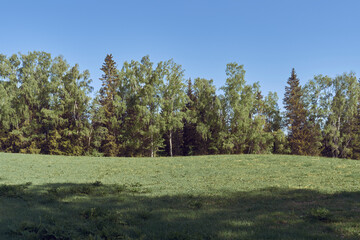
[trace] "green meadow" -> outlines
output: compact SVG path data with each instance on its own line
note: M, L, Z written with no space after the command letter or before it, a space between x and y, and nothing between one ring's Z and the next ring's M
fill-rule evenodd
M325 239L360 239L360 161L353 160L281 155L228 155L162 158L108 158L31 155L0 153L0 239Z

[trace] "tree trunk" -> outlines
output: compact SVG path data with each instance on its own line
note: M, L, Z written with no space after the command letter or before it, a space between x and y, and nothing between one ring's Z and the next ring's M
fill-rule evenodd
M90 133L88 139L88 152L90 150L91 144L91 139L92 131L93 131L91 128Z
M170 152L170 156L173 157L172 144L172 132L170 129L169 140Z
M154 148L153 137L153 133L151 136L151 157L154 157Z

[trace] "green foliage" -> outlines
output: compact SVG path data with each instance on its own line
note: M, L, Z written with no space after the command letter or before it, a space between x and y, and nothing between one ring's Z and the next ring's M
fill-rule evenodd
M199 151L199 144L201 140L201 136L196 130L196 115L197 111L195 110L196 104L196 95L195 97L191 79L188 79L187 89L186 87L187 102L185 108L181 111L185 112L185 116L183 119L182 142L183 140L182 145L183 155L188 156L197 154Z
M350 145L350 149L352 149L351 156L352 159L360 159L360 105L359 102L357 107L358 109L356 114L354 117L352 125L352 130L350 133L351 142Z
M223 147L233 153L244 153L246 147L246 132L250 127L251 122L249 118L252 98L252 87L248 85L245 85L245 70L243 69L243 65L239 65L236 63L227 64L226 73L227 77L225 86L221 89L224 91L224 109L223 114L225 115L224 119L227 124L228 132L223 133L224 137L223 138L224 140Z
M50 54L42 52L31 52L27 54L14 55L8 58L2 55L0 59L0 78L4 79L0 84L1 104L0 102L1 149L4 151L26 153L64 154L73 155L84 154L86 138L84 134L89 127L88 116L88 105L91 98L87 95L92 91L88 71L79 72L79 66L70 67L62 57L51 58Z
M194 98L192 103L194 107L188 111L190 121L195 123L196 135L198 139L194 144L193 153L197 155L214 154L220 153L222 148L221 144L220 133L222 126L220 113L221 105L220 101L216 94L216 89L214 85L212 80L198 78L194 80L193 90Z
M272 152L276 154L290 154L291 152L290 148L289 148L286 136L282 130L277 130L272 133L273 135L273 141L274 143Z
M358 125L356 124L358 111L360 90L358 81L354 73L350 73L331 78L327 76L318 75L305 86L306 100L310 114L310 119L318 129L317 132L321 131L323 136L323 147L322 152L325 156L340 157L345 158L355 156L351 155L356 144L356 133L358 130Z
M94 108L92 121L94 130L94 133L99 133L104 132L104 134L97 134L94 138L99 142L94 145L102 150L105 156L117 156L119 151L122 151L119 148L120 144L116 136L120 134L121 129L119 129L119 125L123 122L117 117L121 115L124 110L120 104L120 109L118 108L119 104L115 103L120 101L123 99L118 99L117 89L121 83L120 76L116 67L116 63L113 59L112 55L108 54L105 59L105 61L101 69L103 72L102 78L99 79L102 81L102 86L99 92L98 98L96 100L93 104Z
M306 109L303 96L304 94L294 69L292 69L291 75L287 82L289 86L285 86L285 90L284 103L286 111L286 124L288 127L288 136L290 149L292 154L305 155L317 155L320 153L321 141L320 137L319 125L318 125L312 121L316 120L311 116L308 121L307 118L309 113Z
M173 134L179 129L183 128L183 120L186 112L182 111L185 107L187 100L187 96L184 91L185 86L183 82L183 78L184 72L180 66L171 60L166 62L165 73L165 83L162 84L161 90L162 94L161 103L161 117L164 124L164 132L168 135L169 143L169 155L173 157Z
M102 151L105 153L105 156L117 156L118 154L119 148L118 150L118 145L116 144L116 140L115 136L108 134L106 137L103 141Z
M102 66L102 87L92 101L90 95L92 90L89 71L81 72L78 65L70 66L62 56L52 58L49 53L35 51L27 54L15 54L11 56L0 55L0 151L17 153L62 155L125 156L157 156L253 153L261 154L274 153L309 155L318 155L360 159L359 83L354 73L343 74L333 78L317 75L302 88L294 70L289 78L284 99L285 111L283 118L278 105L278 97L276 93L270 92L263 97L259 83L246 84L244 66L237 63L229 63L226 67L227 80L224 86L220 88L222 95L218 94L212 80L196 78L193 83L189 80L187 88L184 82L184 71L180 65L171 60L153 63L147 55L139 61L124 62L119 69L111 54L107 55Z
M264 99L260 91L258 82L252 85L247 85L245 81L245 71L242 66L235 63L227 64L226 73L228 77L226 81L226 85L222 89L225 95L221 97L222 109L222 119L225 127L220 135L223 141L223 152L236 153L267 153L273 151L274 139L272 132L280 129L281 121L279 109L277 103L277 95L270 92L268 96Z

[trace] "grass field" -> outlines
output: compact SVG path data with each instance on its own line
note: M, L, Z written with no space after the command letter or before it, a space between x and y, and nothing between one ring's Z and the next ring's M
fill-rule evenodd
M327 239L360 239L360 161L311 157L268 155L232 155L162 158L97 158L10 154L0 153L0 239Z

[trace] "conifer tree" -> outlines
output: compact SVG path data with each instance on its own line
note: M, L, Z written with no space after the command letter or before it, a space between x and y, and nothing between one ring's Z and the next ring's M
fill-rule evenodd
M316 125L312 124L307 121L307 115L308 113L305 107L302 88L295 72L295 69L292 69L291 75L287 82L288 86L285 87L284 106L286 110L286 123L288 127L288 138L290 147L292 154L303 155L317 155L319 151L318 140L316 136L319 132L317 130Z
M182 146L183 154L184 156L193 155L197 153L199 148L199 143L201 139L201 137L197 131L196 130L196 111L195 107L197 100L195 95L194 95L192 82L191 79L188 79L187 89L186 87L187 102L185 108L181 111L185 112L185 116L183 119L183 134L182 138L183 143Z
M105 132L103 140L102 138L101 147L103 153L107 156L116 156L119 151L119 147L118 142L116 138L117 136L118 120L115 114L115 109L114 105L119 79L118 73L116 67L116 63L113 59L113 55L108 54L105 59L104 63L101 69L103 72L102 78L99 79L102 81L102 86L99 92L99 103L101 107L98 112L101 115L100 120L100 124Z
M305 142L306 141L305 134L306 114L306 110L304 105L302 101L302 92L299 80L295 72L295 70L293 67L291 75L287 82L288 86L285 87L284 107L286 110L286 123L288 127L288 135L289 143L292 153L300 155L305 153Z

